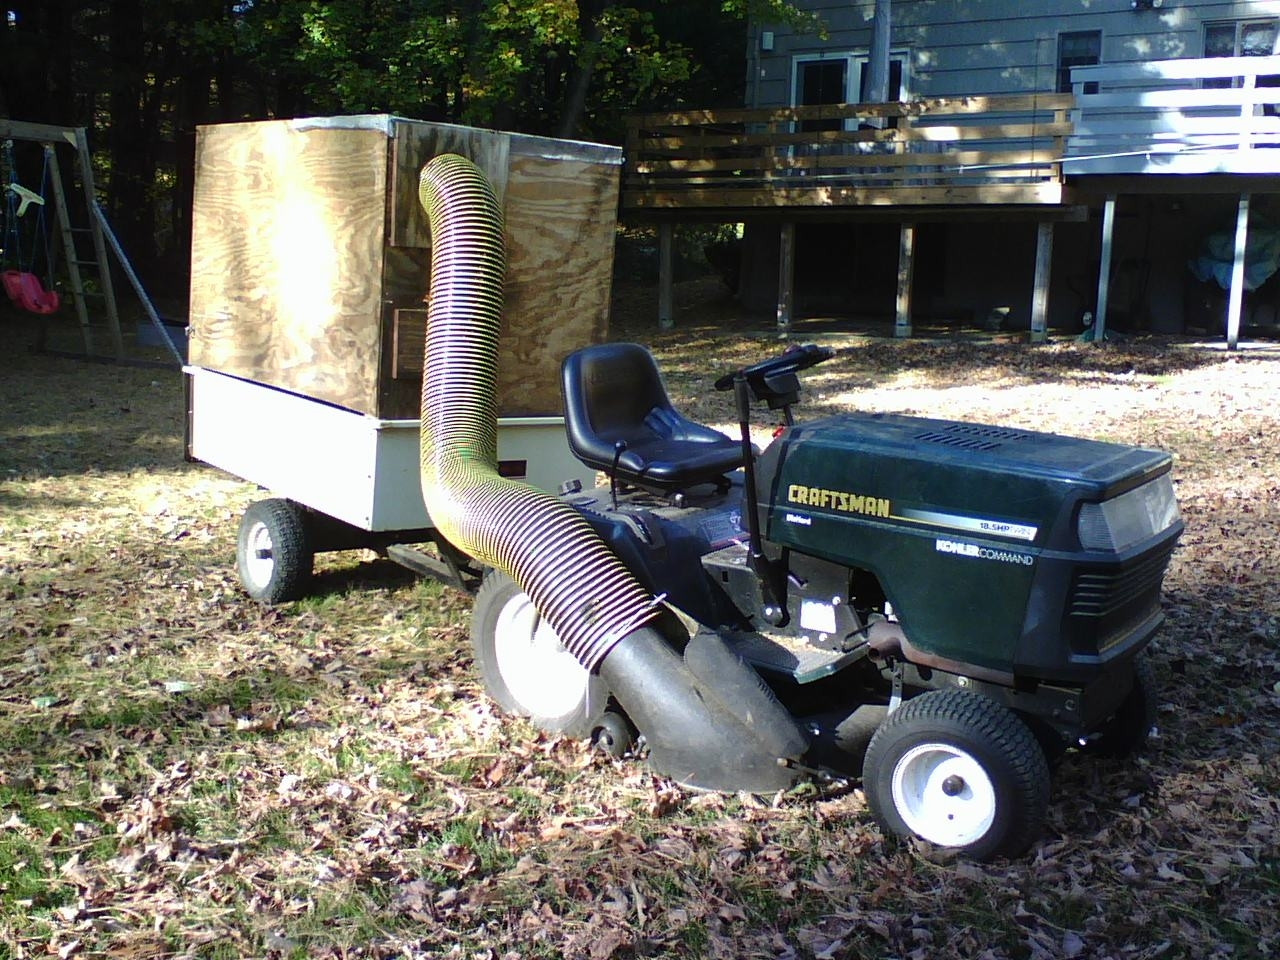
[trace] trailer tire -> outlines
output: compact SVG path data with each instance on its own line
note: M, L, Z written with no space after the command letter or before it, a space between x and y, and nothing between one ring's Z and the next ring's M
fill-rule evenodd
M237 571L244 589L253 599L270 604L282 603L298 599L306 593L314 568L314 552L307 513L298 503L285 499L276 498L255 502L246 509L239 528L237 543Z
M871 741L863 767L864 791L873 814L885 830L900 836L917 836L939 847L953 849L976 860L1021 854L1041 830L1048 803L1050 774L1044 754L1030 730L1012 711L985 697L961 689L927 692L909 701L888 716Z
M505 712L528 718L543 731L584 739L593 733L607 697L604 682L584 668L562 644L551 625L542 619L528 595L506 574L493 569L486 574L475 598L471 622L471 636L476 665L487 693Z
M1125 759L1137 753L1144 747L1157 720L1158 688L1153 669L1145 657L1135 660L1133 685L1114 715L1094 734L1084 741L1082 751L1096 757L1112 759Z

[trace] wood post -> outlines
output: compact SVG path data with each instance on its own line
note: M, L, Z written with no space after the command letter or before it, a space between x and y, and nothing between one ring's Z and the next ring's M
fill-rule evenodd
M911 309L911 291L913 275L913 260L915 229L914 223L903 223L900 227L900 243L894 336L905 338L912 336Z
M99 266L99 280L104 298L112 344L117 358L121 360L125 359L125 352L105 241L98 218L95 214L97 202L92 169L92 160L84 128L75 128L75 142L79 158L82 186L85 195L86 207L96 261Z
M779 333L785 335L789 332L792 320L794 271L795 226L794 222L785 222L780 229L779 280L776 324Z
M1047 341L1047 325L1048 303L1052 253L1053 227L1052 222L1043 222L1038 225L1031 315L1030 342L1040 343Z
M46 141L44 148L51 175L51 187L56 209L64 260L67 270L86 354L93 354L92 335L72 227L55 146ZM45 348L47 325L41 324L39 336L39 349Z
M1250 95L1257 87L1257 73L1247 73L1242 76L1241 89L1247 92L1241 105L1239 149L1246 150L1251 148L1256 129L1254 118L1257 107Z
M1113 253L1113 237L1117 196L1109 193L1105 202L1102 228L1101 247L1094 326L1094 341L1099 342L1105 339L1106 319L1109 306L1109 283Z
M1229 350L1236 350L1238 345L1244 287L1245 254L1247 245L1250 195L1246 193L1240 196L1237 215L1234 256L1229 294L1227 324L1227 344Z
M658 300L659 328L663 330L672 329L674 325L673 312L673 225L665 222L659 225L659 281Z

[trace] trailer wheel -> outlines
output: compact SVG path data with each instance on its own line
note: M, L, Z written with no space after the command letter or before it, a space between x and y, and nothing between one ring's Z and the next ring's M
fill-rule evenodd
M1027 726L1010 710L982 696L961 689L923 693L891 713L871 741L863 767L864 789L872 812L885 830L901 836L915 835L939 847L950 848L978 860L1017 855L1025 850L1042 827L1048 801L1050 773L1043 753Z
M252 599L272 604L296 600L305 594L313 571L314 555L307 516L302 507L292 501L278 498L254 502L245 510L239 529L237 547L237 569L242 585Z
M1140 751L1145 745L1157 720L1158 689L1153 670L1145 657L1135 661L1133 685L1117 711L1096 733L1089 736L1082 745L1082 750L1094 756L1115 759L1124 759Z
M598 705L606 703L603 682L584 668L562 644L551 625L543 619L528 596L508 575L495 570L487 573L474 600L471 634L477 668L488 694L506 712L530 718L541 730L581 738L591 736Z

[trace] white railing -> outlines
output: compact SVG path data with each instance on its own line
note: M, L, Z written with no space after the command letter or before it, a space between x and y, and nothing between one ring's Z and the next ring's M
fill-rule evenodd
M1070 71L1077 105L1071 115L1074 130L1068 139L1064 168L1067 176L1093 174L1280 174L1280 148L1280 133L1280 56L1186 59L1075 67Z

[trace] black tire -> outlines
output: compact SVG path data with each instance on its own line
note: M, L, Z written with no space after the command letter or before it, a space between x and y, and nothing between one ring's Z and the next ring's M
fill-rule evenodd
M549 623L542 619L529 597L504 573L494 570L487 573L475 598L471 623L471 636L477 668L488 695L507 713L527 717L542 730L578 738L591 737L608 697L601 678L588 672L560 643Z
M871 741L863 767L864 790L872 812L884 829L900 836L918 836L937 847L949 848L978 861L1023 853L1041 830L1048 803L1050 774L1044 754L1030 730L1012 711L985 697L959 689L927 692L909 701L889 715Z
M1093 756L1112 759L1125 759L1139 752L1146 744L1157 719L1158 688L1153 669L1145 658L1135 660L1133 685L1117 711L1098 731L1087 738L1082 746L1082 751Z
M614 759L622 758L636 743L636 733L625 716L612 710L605 710L594 723L591 738L592 745Z
M237 571L244 589L253 599L270 604L288 602L304 596L309 586L314 566L314 551L311 541L308 515L300 505L285 499L269 499L252 503L245 511L239 529L237 544Z

